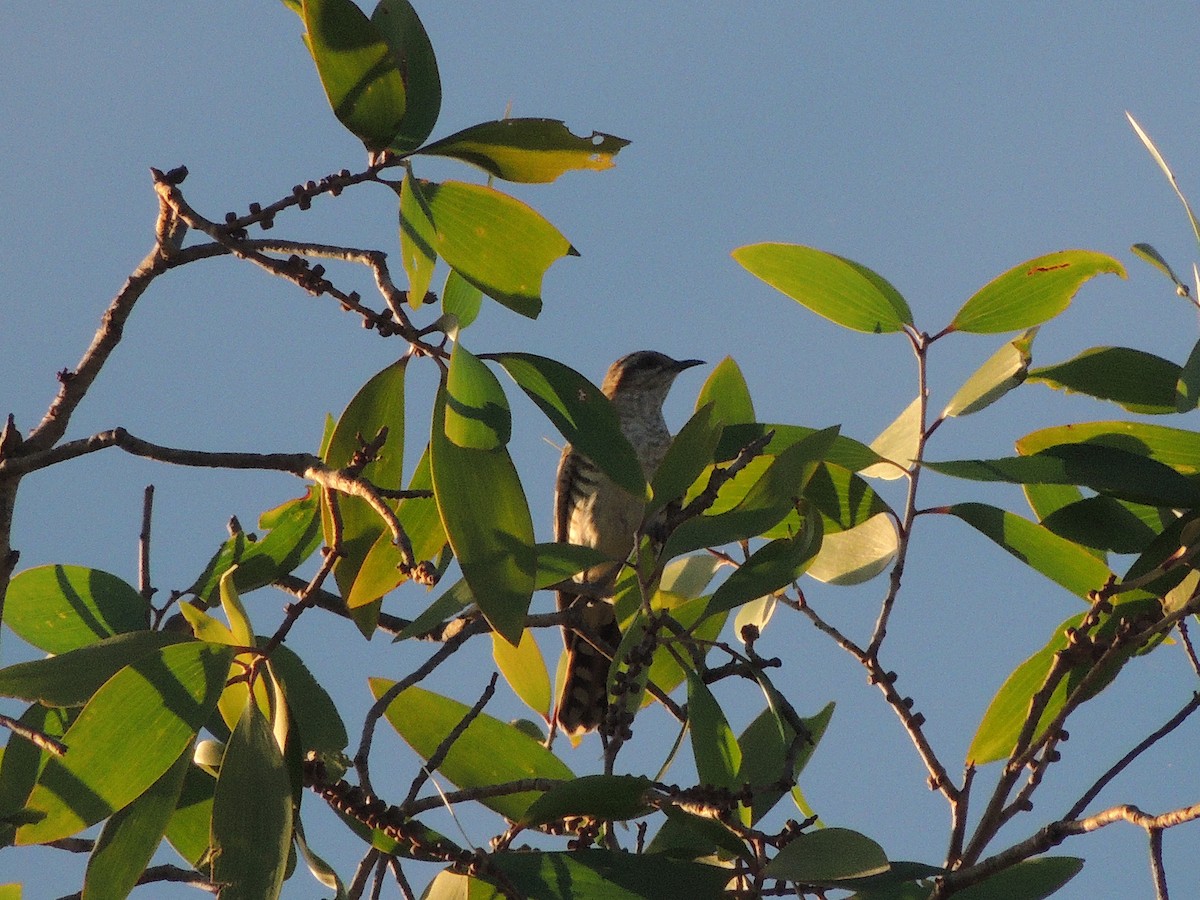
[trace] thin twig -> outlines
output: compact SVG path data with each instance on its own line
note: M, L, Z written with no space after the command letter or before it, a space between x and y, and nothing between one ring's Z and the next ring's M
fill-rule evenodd
M416 800L420 790L433 772L439 768L454 744L477 718L494 695L499 676L497 672L493 672L480 697L472 707L445 737L420 769L412 782L408 793L400 805L406 812L410 804Z
M150 554L151 528L154 487L151 483L144 488L142 522L138 545L139 592L147 607L149 609L155 590L152 586L150 570Z

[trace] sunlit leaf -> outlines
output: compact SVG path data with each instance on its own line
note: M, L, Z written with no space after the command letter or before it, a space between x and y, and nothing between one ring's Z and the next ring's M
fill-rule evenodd
M1103 586L1112 573L1106 565L1085 549L1055 534L1042 526L1009 512L982 503L959 503L940 510L962 519L1021 561L1078 596L1086 598L1089 592Z
M303 0L302 15L307 31L305 37L330 105L339 121L371 150L379 150L388 146L397 134L406 112L406 92L403 78L389 47L379 30L351 0Z
M653 496L645 511L647 521L669 502L681 499L687 490L713 461L713 455L722 430L721 421L716 417L714 407L710 404L699 408L673 439L653 478L652 489Z
M526 499L513 462L504 449L480 450L460 447L448 438L444 427L448 394L443 386L438 392L433 413L430 448L431 470L437 505L447 537L479 607L494 629L515 645L519 640L533 592L536 566L533 525Z
M466 789L531 778L575 779L570 769L537 741L516 728L484 713L475 718L450 748L438 771L460 788ZM386 708L385 717L413 749L427 760L452 730L459 725L470 708L458 702L414 686L402 691ZM521 817L541 792L524 792L481 799L485 806L514 820ZM380 678L370 678L372 694L378 699L396 682Z
M1032 328L1000 347L962 386L953 396L942 413L944 417L965 416L984 409L1024 382L1031 359L1031 345L1038 329Z
M724 428L716 453L716 460L725 461L734 459L742 449L756 439L770 431L773 435L766 448L767 455L777 455L788 447L816 433L818 429L795 425L756 423L738 425L728 425ZM866 445L856 440L839 434L830 448L826 457L827 461L852 471L857 472L880 461L880 457Z
M208 606L214 603L221 577L235 565L234 583L239 592L246 593L269 584L291 572L312 555L321 542L322 532L319 516L319 491L311 487L305 496L288 501L260 515L258 526L268 532L252 542L244 532L236 533L222 545L189 591Z
M1124 268L1119 261L1107 255L1087 250L1064 250L1038 257L1016 266L987 284L968 300L958 312L949 327L953 330L975 333L993 333L1026 329L1040 324L1063 312L1083 283L1097 275L1109 273L1127 277Z
M405 174L402 184L397 189L399 196L399 235L402 265L408 278L407 300L410 307L416 310L424 304L434 271L437 259L435 228L419 183L409 169Z
M551 264L564 256L576 254L574 249L558 230L533 209L512 197L488 187L452 181L442 183L420 182L436 231L438 255L481 291L514 311L534 319L541 311L541 287L543 276Z
M813 716L800 719L806 733L799 737L800 745L792 757L793 763L791 771L787 771L790 751L796 734L778 710L768 706L746 728L738 739L742 760L737 779L739 783L749 784L755 787L751 810L751 824L762 818L786 793L779 784L795 779L805 767L825 732L834 710L832 701Z
M884 460L861 470L862 476L891 480L903 477L917 457L922 437L922 398L916 398L900 414L870 445L870 449Z
M967 763L980 765L1008 758L1015 746L1029 713L1032 698L1044 685L1056 653L1067 647L1066 630L1080 627L1084 613L1065 621L1053 631L1048 643L1013 671L993 698L973 738L967 754ZM1161 618L1161 607L1158 599L1141 596L1122 600L1111 614L1103 614L1101 626L1095 632L1098 639L1111 638L1120 623L1146 617ZM1085 656L1075 664L1053 692L1033 733L1035 740L1063 707L1070 691L1091 670L1093 662ZM1127 652L1119 655L1096 681L1083 699L1092 698L1111 682L1129 657L1137 648L1130 646Z
M165 836L175 850L195 868L206 857L210 848L212 808L215 779L208 773L193 765L188 767L177 805L166 828Z
M700 783L725 788L735 788L741 764L741 750L723 712L711 692L699 677L693 673L688 674L688 721L694 758Z
M139 631L114 636L80 648L45 658L11 665L0 670L0 696L15 697L57 707L81 706L115 673L145 655L157 652L168 646L191 641L190 636L174 632Z
M862 477L840 466L826 462L814 473L805 490L805 497L824 517L826 535L858 527L879 514L890 512L890 507ZM773 531L767 533L768 537L782 536Z
M511 413L503 390L495 376L482 361L456 342L450 358L445 388L446 397L445 426L446 437L459 447L480 450L492 450L506 445L511 435Z
M127 896L136 885L159 844L178 800L189 764L189 753L181 754L172 766L138 798L108 819L89 858L82 893L82 900L102 900L106 898Z
M1126 111L1127 118L1137 135L1167 178L1184 207L1198 242L1200 242L1200 224L1187 199L1179 187L1176 177L1161 153L1148 135L1130 113Z
M403 357L372 376L357 392L339 418L324 457L325 463L333 468L342 468L350 464L363 443L372 441L386 428L386 439L373 460L362 469L362 477L382 488L398 488L402 482L405 426L405 384L407 357ZM340 494L337 499L342 522L340 551L333 574L344 597L351 595L365 558L381 535L388 531L378 513L362 498ZM328 544L334 538L332 517L322 501L325 539Z
M671 535L663 552L668 558L706 547L713 547L758 535L778 523L794 506L808 480L822 461L837 437L838 429L834 427L814 433L781 451L774 459L734 509L715 515L705 515L686 521Z
M404 80L406 101L403 119L390 144L391 148L402 153L412 150L426 140L436 124L441 104L441 88L439 72L432 44L412 5L406 0L380 0L372 13L371 21L387 44Z
M1181 366L1153 354L1125 347L1094 347L1065 362L1030 370L1027 380L1071 393L1082 393L1099 399L1113 402L1132 412L1147 414L1168 414L1177 412L1176 389L1182 374Z
M125 806L157 780L173 764L211 714L225 682L233 652L229 647L190 641L144 655L114 675L96 692L63 738L70 751L63 757L50 757L28 801L27 809L45 816L18 829L17 844L41 843L69 836L105 818Z
M1145 243L1134 243L1130 249L1134 254L1161 272L1178 287L1184 287L1169 264L1152 245Z
M116 576L97 569L67 565L45 565L21 571L10 581L3 609L4 623L28 643L46 652L58 654L91 644L116 634L146 629L149 624L149 606L135 588Z
M614 481L636 496L643 496L646 491L645 477L635 452L622 431L611 402L589 381L576 371L552 359L525 353L504 353L493 356L542 411L568 442L578 451L586 456Z
M1090 548L1123 554L1138 553L1144 550L1157 533L1151 522L1158 516L1158 509L1117 501L1109 497L1093 496L1084 498L1060 507L1041 519L1041 524L1062 537ZM1156 524L1161 528L1161 518Z
M1172 468L1185 475L1200 474L1200 432L1130 421L1098 421L1045 428L1022 437L1016 443L1018 452L1028 455L1062 444L1083 443L1108 446L1148 457Z
M630 141L594 131L589 137L575 136L562 121L539 118L515 118L480 123L421 148L421 154L446 156L474 164L496 177L513 182L532 183L549 183L568 171L581 169L604 170L614 166L614 157Z
M753 405L745 378L733 357L727 356L716 365L699 392L695 406L697 411L710 402L714 404L714 417L725 425L752 423L756 420Z
M825 534L817 556L806 569L806 574L820 582L844 586L859 584L872 579L887 569L898 552L899 538L893 518L885 513L879 513L848 530Z
M457 319L459 330L464 329L474 322L480 311L482 303L482 291L476 286L468 281L454 269L449 269L442 295L442 306L444 313L452 315Z
M376 601L408 578L397 569L402 561L400 550L393 541L390 531L383 529L364 560L352 589L346 597L347 606L353 610ZM447 542L434 497L404 498L397 507L397 517L409 538L417 561L432 560L441 553ZM427 447L415 469L407 489L411 491L432 491L432 478L429 466L429 455Z
M757 550L719 586L710 599L708 610L709 614L731 610L751 600L772 594L790 584L801 576L821 548L823 533L822 519L819 514L810 513L804 517L804 529L793 537L779 538L764 545Z
M492 635L493 657L499 670L515 693L531 709L545 717L549 716L551 700L551 688L549 675L544 659L531 630L527 629L522 633L520 641L515 647L497 634Z
M895 332L912 323L912 315L906 301L893 286L875 272L855 262L814 248L790 244L765 243L743 246L733 251L733 258L754 275L820 315L847 328L869 333Z

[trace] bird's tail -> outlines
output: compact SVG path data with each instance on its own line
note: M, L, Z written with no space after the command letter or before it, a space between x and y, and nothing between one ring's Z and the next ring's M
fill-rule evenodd
M587 639L575 631L568 631L565 636L567 657L566 672L555 715L557 723L569 737L574 738L601 725L608 709L608 694L607 685L612 653L621 641L621 632L612 615L612 606L606 603L596 604L607 609L606 620L589 628Z

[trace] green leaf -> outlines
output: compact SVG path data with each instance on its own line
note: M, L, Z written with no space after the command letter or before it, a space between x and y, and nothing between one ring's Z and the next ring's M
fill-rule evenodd
M984 409L1024 382L1032 359L1031 346L1038 329L1036 327L1026 331L1015 339L1001 346L955 393L942 413L943 417L965 416Z
M1054 894L1082 869L1085 860L1071 857L1042 857L1022 861L976 884L956 892L954 896L963 900L1041 900Z
M567 255L577 255L574 249L558 230L533 209L512 197L488 187L453 181L435 183L421 181L421 185L436 231L438 254L466 280L503 305L524 316L535 319L542 309L541 288L543 276L552 263Z
M741 750L723 712L709 689L695 673L688 673L688 723L699 783L717 787L733 789L737 786L737 777L742 761Z
M625 821L645 815L653 809L646 803L647 794L652 790L653 782L644 776L591 775L578 778L564 783L540 796L526 811L521 820L522 826L535 826L557 821L567 817L583 816L612 821Z
M1063 312L1084 282L1100 274L1112 273L1126 279L1125 269L1119 261L1105 254L1084 250L1064 250L1038 257L1016 266L987 284L968 300L956 315L949 328L956 331L974 333L993 333L1026 329L1040 324Z
M1056 653L1067 647L1066 630L1079 628L1085 614L1079 614L1067 620L1054 630L1048 643L1011 673L990 703L967 752L967 763L981 765L1008 758L1015 746L1029 712L1032 698L1044 685ZM1096 633L1099 639L1111 639L1121 623L1161 617L1161 604L1157 598L1127 595L1110 614L1104 614ZM1092 668L1093 662L1086 658L1073 666L1051 695L1033 735L1035 741L1063 707L1071 691ZM1128 652L1118 657L1092 686L1083 699L1093 698L1116 677L1124 663L1137 648L1131 647Z
M399 196L399 235L402 265L408 278L407 300L410 307L416 310L423 305L434 273L437 258L435 229L427 203L411 170L407 170L402 183L397 189Z
M363 442L374 441L383 428L387 430L386 438L375 458L362 469L361 476L376 485L387 488L400 487L403 477L405 418L405 385L407 357L403 357L372 376L357 392L339 418L324 457L324 462L332 468L343 468L350 464ZM342 523L340 554L333 573L343 596L354 595L354 586L366 557L382 534L388 533L388 529L375 510L363 499L342 494L337 497ZM325 540L329 543L334 539L332 518L322 499Z
M454 269L449 269L442 294L443 313L455 316L460 330L466 328L475 321L481 308L482 292L478 287L470 283Z
M116 576L97 569L66 565L45 565L26 570L16 575L9 584L4 609L4 623L28 643L46 652L58 654L88 645L120 633L139 631L149 627L148 605L135 588Z
M378 29L351 0L303 0L302 15L307 31L305 37L331 108L339 121L371 150L381 150L391 143L404 120L406 109L406 94L404 80L387 43Z
M1049 530L1012 513L982 503L960 503L938 510L953 515L975 528L1018 559L1079 597L1086 598L1089 592L1103 586L1112 573L1103 562L1083 548L1055 534Z
M446 868L438 874L422 894L420 900L505 900L504 895L494 886L480 879L455 872Z
M0 846L10 846L16 825L26 816L22 811L38 777L44 760L42 751L30 741L10 739L0 755L0 837ZM18 721L24 726L52 738L61 739L79 710L73 709L51 709L34 703L22 713Z
M555 427L574 448L585 455L615 482L636 496L644 496L646 492L645 477L635 452L620 428L619 421L610 401L589 381L576 371L552 359L525 353L502 353L493 356L542 411Z
M1180 413L1188 412L1200 406L1200 341L1197 341L1182 369L1176 385L1175 410Z
M714 417L724 425L753 423L756 419L747 383L738 365L731 356L727 356L716 365L701 389L695 405L696 412L709 403L714 403Z
M836 426L812 434L780 452L733 510L715 515L706 515L686 521L671 535L663 552L666 559L705 547L713 547L753 537L772 527L793 509L806 484L825 457L838 434Z
M1042 525L1059 535L1087 547L1124 554L1141 553L1158 533L1150 523L1160 514L1155 508L1119 502L1109 497L1094 496L1081 499L1058 508L1041 520ZM1161 527L1161 518L1157 524Z
M549 674L543 657L531 630L526 629L515 647L496 633L492 633L493 657L499 670L515 693L527 706L544 717L549 717L551 700L551 687Z
M913 326L912 315L906 301L890 283L868 268L845 258L806 246L776 243L746 245L733 251L733 258L753 275L820 315L847 328L868 333L886 333L900 331L905 325Z
M675 861L658 854L641 855L608 850L591 849L562 852L505 852L491 855L488 860L504 874L520 895L541 900L698 900L720 896L730 877L729 869L696 863Z
M446 381L446 436L459 447L480 450L494 450L507 444L511 436L511 413L503 390L495 376L482 361L456 342L451 354Z
M871 839L857 832L842 828L826 828L801 834L781 849L765 868L764 873L767 877L818 886L835 887L842 881L874 875L887 871L889 864L883 849Z
M1184 287L1183 283L1178 278L1169 264L1158 252L1154 247L1146 243L1134 243L1130 249L1134 254L1167 276L1177 287Z
M158 652L165 647L191 641L190 636L174 632L139 631L114 636L90 645L49 657L12 665L0 670L0 696L16 697L50 706L62 707L81 706L111 677L124 667L149 654Z
M451 746L438 770L460 789L468 789L530 778L575 779L570 769L537 741L513 726L485 714L479 714ZM384 715L405 741L424 759L429 759L449 733L463 720L469 708L459 702L414 686L402 691L387 707ZM521 818L541 792L524 792L482 799L483 805L515 821ZM370 678L370 687L377 700L396 682L378 678Z
M193 765L187 768L180 797L166 829L166 838L177 852L194 867L198 867L209 853L211 838L211 824L215 779L208 773Z
M893 517L881 512L851 529L824 535L819 554L809 565L805 573L820 582L842 586L861 584L885 572L898 553L899 538Z
M793 537L779 538L764 545L757 550L718 587L709 602L708 614L728 611L754 599L770 595L792 583L802 575L821 548L823 535L822 519L819 514L812 512L805 516L803 530Z
M281 752L268 722L254 702L246 704L226 748L214 794L212 820L213 880L223 884L222 897L252 899L278 897L285 877L292 835L292 800L291 785Z
M315 678L298 655L284 645L277 646L271 656L272 672L281 683L287 700L287 706L298 732L299 745L302 750L328 754L340 752L348 745L348 736L339 711L332 698Z
M441 387L435 402L430 445L431 471L438 510L451 546L483 614L494 629L515 645L519 641L534 588L536 563L533 526L525 496L512 460L503 448L492 450L468 449L457 445L447 437L445 429L447 390Z
M1153 506L1188 508L1200 505L1200 487L1174 469L1149 457L1114 447L1095 443L1069 443L1050 447L1031 455L988 460L962 460L924 463L926 467L950 476L985 482L1067 484L1088 487L1104 495Z
M721 421L715 416L715 409L711 403L699 408L673 439L653 478L652 489L652 499L644 511L647 521L670 502L681 499L696 480L713 462L713 457L722 429Z
M778 424L751 423L739 425L725 425L715 456L718 461L733 460L744 447L768 432L774 433L766 448L767 455L777 455L790 446L816 433L817 429L801 426ZM881 457L866 445L851 438L839 435L834 441L826 456L826 460L855 473L881 461Z
M246 593L272 583L280 577L293 571L314 553L321 541L318 490L311 487L305 496L290 500L259 516L259 528L267 530L267 534L251 541L245 533L239 532L222 545L189 591L208 606L216 602L216 595L221 579L230 568L236 567L233 582L239 592Z
M132 891L161 841L179 797L190 760L187 752L181 754L168 770L138 798L110 818L102 830L88 862L81 900L102 900L114 897L125 897Z
M393 541L390 530L383 529L365 558L346 601L351 610L363 607L378 600L407 579L397 568L402 562L400 551ZM418 498L401 499L397 508L397 517L409 537L416 560L431 560L441 554L447 542L434 498ZM413 472L408 490L432 490L432 479L429 463L429 453L427 447Z
M738 740L742 760L737 779L739 784L749 784L756 788L751 809L751 824L759 821L787 792L777 787L781 781L790 781L799 776L814 752L831 719L836 704L830 702L815 715L800 719L806 732L800 739L801 745L795 756L791 772L787 771L788 753L796 734L773 705L768 706L746 728ZM769 699L774 703L775 698L768 694Z
M1061 444L1084 443L1112 447L1148 457L1172 468L1185 475L1200 474L1200 433L1158 425L1124 421L1100 421L1052 427L1033 432L1016 441L1017 451L1027 456Z
M475 125L421 148L420 153L455 158L475 165L494 176L508 181L526 183L550 183L567 171L583 169L604 170L613 167L616 154L630 141L595 131L588 137L575 136L562 121L540 118L517 118L485 122Z
M380 0L372 14L371 21L389 47L392 57L404 80L406 107L398 129L389 146L400 153L405 153L415 148L428 138L436 123L440 110L442 96L439 72L433 47L424 28L411 4L406 0Z
M124 807L158 779L173 764L211 714L222 691L233 655L232 648L190 641L144 655L117 673L96 692L63 738L70 750L64 758L50 757L28 801L27 808L44 817L17 830L17 844L43 843L70 836Z
M840 466L827 462L817 468L805 489L805 498L823 515L825 535L856 528L876 516L891 512L890 507L874 490L865 479ZM782 536L770 532L767 536Z
M1077 392L1115 403L1132 412L1147 414L1168 414L1176 412L1176 388L1182 374L1181 366L1153 354L1125 347L1096 347L1085 351L1064 363L1032 369L1029 373L1029 380L1071 393Z

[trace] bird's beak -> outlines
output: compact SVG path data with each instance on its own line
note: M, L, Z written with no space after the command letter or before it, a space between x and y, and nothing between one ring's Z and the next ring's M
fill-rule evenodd
M705 360L695 359L676 361L675 366L677 373L696 366L705 364Z

